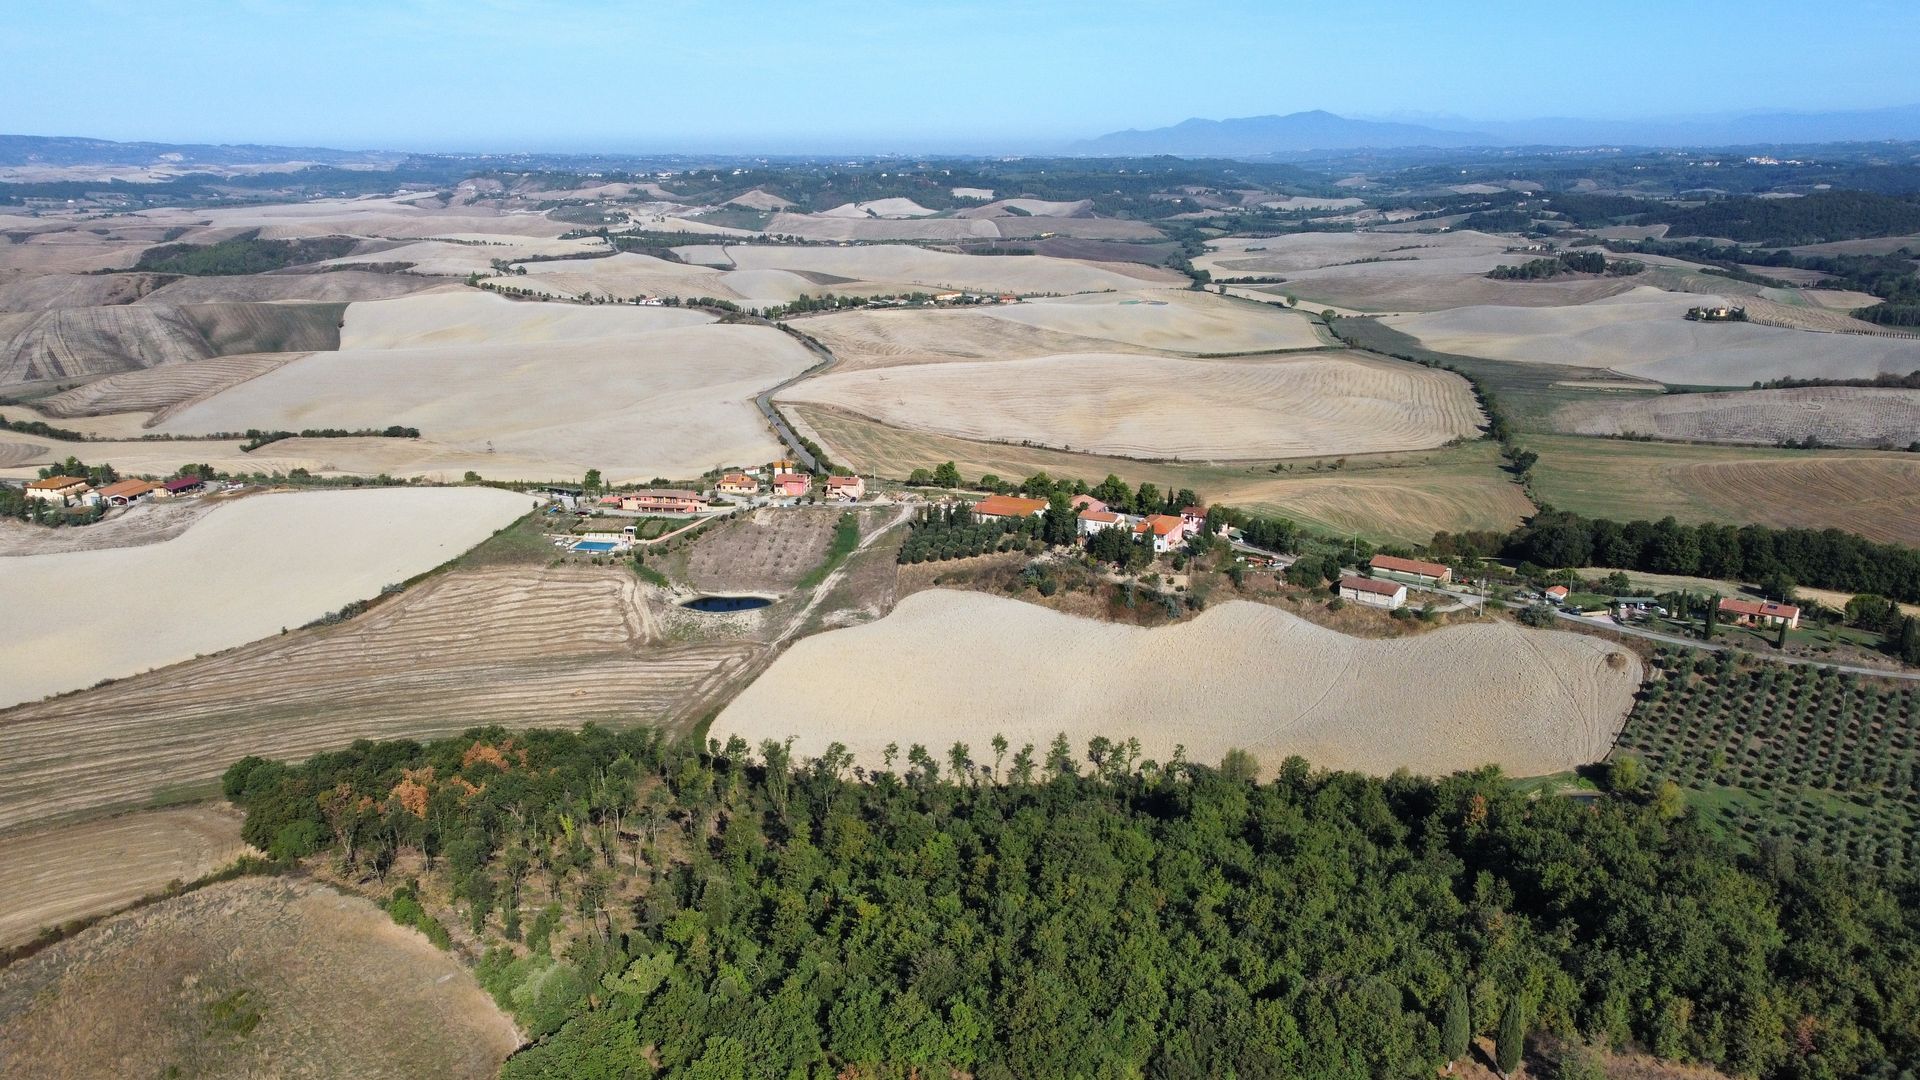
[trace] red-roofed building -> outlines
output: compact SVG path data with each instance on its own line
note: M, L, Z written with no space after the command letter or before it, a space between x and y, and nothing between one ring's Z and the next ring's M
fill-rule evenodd
M1452 568L1437 563L1403 558L1377 553L1370 561L1370 571L1377 575L1383 574L1416 579L1424 583L1446 584L1452 580Z
M202 490L205 482L197 476L182 476L166 481L158 493L169 497L187 495Z
M857 501L865 496L866 491L863 479L857 476L829 476L824 483L828 497L849 501Z
M1570 589L1564 585L1553 585L1544 590L1544 594L1548 600L1557 603L1564 603L1570 595Z
M1077 511L1085 511L1090 510L1098 512L1106 512L1109 508L1107 504L1091 495L1082 494L1072 497L1069 504Z
M148 497L156 490L156 485L143 480L133 479L125 479L98 490L100 497L111 506L124 506Z
M1170 515L1156 514L1142 519L1135 527L1136 535L1151 535L1156 554L1168 552L1183 543L1194 526L1184 518Z
M1752 626L1776 626L1783 623L1789 628L1796 628L1802 611L1798 606L1767 601L1752 601L1735 598L1722 598L1718 603L1719 613L1737 625Z
M719 493L733 495L753 495L759 491L759 482L746 473L725 473L714 487Z
M778 472L773 476L772 487L773 494L791 497L805 496L811 489L811 479L805 474L786 472Z
M88 482L82 478L63 475L58 475L32 481L26 485L25 492L28 498L65 505L72 499L83 497L90 489Z
M708 502L696 492L682 489L644 489L622 495L620 502L622 509L633 512L692 513L702 512L708 509Z
M1338 596L1346 601L1393 610L1402 607L1406 601L1406 589L1405 584L1349 575L1341 578L1338 585Z
M1037 517L1044 513L1048 505L1046 501L1012 496L992 495L981 500L973 506L972 511L975 520L983 523L1025 517Z
M1102 509L1082 509L1077 516L1079 535L1084 536L1091 536L1106 529L1121 525L1123 521L1121 515Z

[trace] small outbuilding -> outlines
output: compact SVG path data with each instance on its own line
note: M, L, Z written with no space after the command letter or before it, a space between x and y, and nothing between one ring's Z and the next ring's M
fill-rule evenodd
M1341 577L1338 586L1338 595L1345 601L1392 610L1401 608L1406 602L1406 589L1405 584L1352 575Z

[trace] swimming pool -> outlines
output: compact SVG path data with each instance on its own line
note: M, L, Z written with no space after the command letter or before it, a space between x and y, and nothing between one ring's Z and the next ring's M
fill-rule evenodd
M617 545L613 542L609 541L580 541L573 546L572 551L579 552L601 554L613 551Z

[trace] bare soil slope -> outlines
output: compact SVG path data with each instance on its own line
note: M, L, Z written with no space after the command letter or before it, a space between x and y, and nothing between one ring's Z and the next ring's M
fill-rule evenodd
M750 742L796 736L795 753L816 756L837 739L865 765L878 766L887 743L922 743L938 757L954 742L967 742L980 760L993 733L1042 749L1060 731L1079 749L1093 736L1140 739L1145 755L1165 762L1180 745L1192 761L1213 762L1235 747L1252 751L1269 771L1295 753L1322 767L1387 773L1401 767L1434 775L1496 762L1513 775L1549 774L1603 757L1623 723L1643 673L1637 657L1602 640L1561 632L1531 631L1503 622L1452 627L1413 637L1381 641L1349 637L1265 606L1235 601L1210 609L1189 623L1151 630L1087 620L984 594L935 590L907 596L886 619L801 640L718 717L714 736L742 735Z
M372 903L313 883L276 879L244 879L219 884L110 920L0 972L0 1060L11 1075L47 1078L178 1075L198 1077L329 1076L411 1080L416 1077L491 1078L520 1041L514 1026L457 960L411 929L400 927Z

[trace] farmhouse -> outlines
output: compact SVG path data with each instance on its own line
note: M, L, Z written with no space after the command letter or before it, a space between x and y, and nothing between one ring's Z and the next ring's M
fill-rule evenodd
M697 513L708 509L707 501L696 492L679 489L643 489L622 496L621 508L631 511L678 513Z
M1340 598L1346 601L1393 610L1401 608L1406 603L1406 588L1404 584L1350 575L1341 577L1338 588Z
M191 494L201 491L205 486L204 481L197 477L191 476L182 476L166 481L156 495L162 497L173 497Z
M783 472L773 474L773 494L778 495L788 495L798 498L813 489L813 481L804 473Z
M857 476L829 476L825 482L826 492L829 497L849 501L857 501L865 495L864 479Z
M66 505L76 498L83 496L91 489L85 479L63 475L58 475L30 482L26 486L26 497L33 499Z
M753 495L759 491L759 483L752 477L744 473L725 473L716 484L716 491L722 494L735 495Z
M1544 590L1544 595L1551 603L1564 603L1570 595L1570 589L1564 585L1553 585Z
M1103 512L1109 509L1108 505L1102 501L1089 495L1083 494L1072 497L1069 504L1077 511L1089 511Z
M1408 559L1382 554L1375 554L1370 561L1370 569L1373 574L1415 579L1422 583L1446 584L1452 580L1452 569L1441 564L1418 560Z
M1789 628L1797 628L1801 610L1798 606L1767 601L1752 601L1735 598L1722 598L1718 605L1719 612L1737 625L1750 626L1762 625L1774 627L1783 623Z
M156 489L156 485L146 481L135 479L126 479L100 489L99 496L111 506L125 506L150 496Z
M1151 535L1155 552L1164 553L1176 547L1186 539L1192 528L1192 524L1184 518L1171 515L1157 514L1146 517L1135 526L1135 535Z
M1121 515L1102 509L1090 509L1082 509L1077 517L1078 532L1082 536L1090 536L1123 523Z
M1047 503L1041 500L1010 496L992 495L975 504L972 512L976 521L983 523L1015 518L1040 516L1046 509Z

